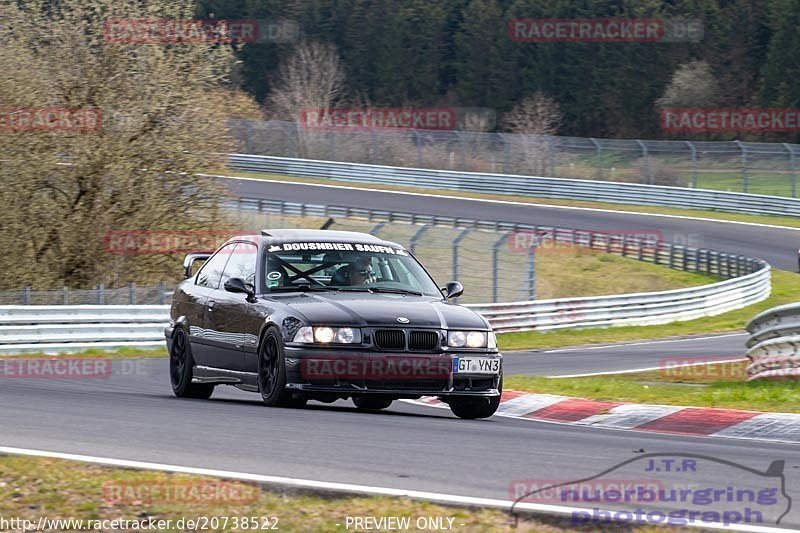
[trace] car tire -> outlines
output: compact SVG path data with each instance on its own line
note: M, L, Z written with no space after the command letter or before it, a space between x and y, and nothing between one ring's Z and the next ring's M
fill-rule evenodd
M455 397L448 400L449 406L454 415L463 419L475 419L491 417L495 413L499 407L502 393L503 379L501 375L498 389L501 394L493 397Z
M356 407L361 410L380 410L388 408L393 402L391 398L364 396L356 396L351 399Z
M265 333L259 346L258 357L258 388L265 405L272 407L303 407L308 399L293 397L292 391L286 389L286 372L285 359L282 340L278 330L275 326L271 326Z
M178 328L174 331L170 352L169 362L170 368L170 377L173 393L178 397L187 398L206 399L210 398L215 388L215 384L192 383L195 363L191 351L191 347L186 334L182 329Z

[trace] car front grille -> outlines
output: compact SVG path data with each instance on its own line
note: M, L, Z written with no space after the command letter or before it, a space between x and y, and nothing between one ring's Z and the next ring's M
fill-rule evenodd
M420 331L411 331L409 337L409 350L422 351L432 350L438 347L439 343L439 333L436 331L418 330Z
M378 349L387 350L405 350L405 332L400 329L388 329L386 330L376 330L374 334L374 344Z

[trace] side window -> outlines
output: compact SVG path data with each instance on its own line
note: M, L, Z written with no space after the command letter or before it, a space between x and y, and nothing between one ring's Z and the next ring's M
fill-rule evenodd
M226 265L234 249L236 243L231 243L222 248L203 265L196 278L196 285L217 289L220 285L220 281Z
M219 286L224 287L225 282L231 278L241 278L245 283L255 287L255 278L257 258L257 246L251 243L240 242L236 244L236 248L232 253L220 281Z

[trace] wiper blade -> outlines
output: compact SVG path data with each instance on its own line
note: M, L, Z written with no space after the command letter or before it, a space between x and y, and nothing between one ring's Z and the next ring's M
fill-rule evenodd
M423 292L413 290L397 288L381 287L372 287L371 290L372 292L381 293L388 293L405 294L417 296L423 296Z

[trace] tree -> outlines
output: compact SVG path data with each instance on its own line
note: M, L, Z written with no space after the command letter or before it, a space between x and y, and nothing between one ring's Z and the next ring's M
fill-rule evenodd
M525 98L503 117L503 125L506 130L517 135L506 136L506 142L515 148L514 152L519 156L517 164L522 166L522 171L545 173L549 153L549 149L547 137L557 133L562 119L558 104L554 99L541 92Z
M278 68L271 92L266 102L266 113L272 118L295 121L302 110L326 110L345 102L345 74L343 66L335 46L312 41L300 43L294 51Z
M693 61L678 66L662 97L658 99L656 103L658 107L709 107L718 105L720 93L719 86L710 66L706 61Z
M225 124L234 107L247 113L257 113L257 108L249 99L231 91L227 77L233 61L231 46L209 43L139 44L105 36L106 22L124 19L189 20L193 15L193 4L184 0L33 0L1 4L0 17L7 29L0 55L0 99L5 107L22 109L61 108L98 111L102 118L89 132L66 128L44 131L7 127L0 132L0 152L4 161L0 166L0 247L7 251L0 259L3 289L26 284L39 286L84 286L101 282L110 285L130 281L149 282L180 271L179 260L173 256L110 254L104 245L104 237L112 230L173 230L210 228L219 224L222 189L195 174L213 170L222 163L208 155L234 149Z

